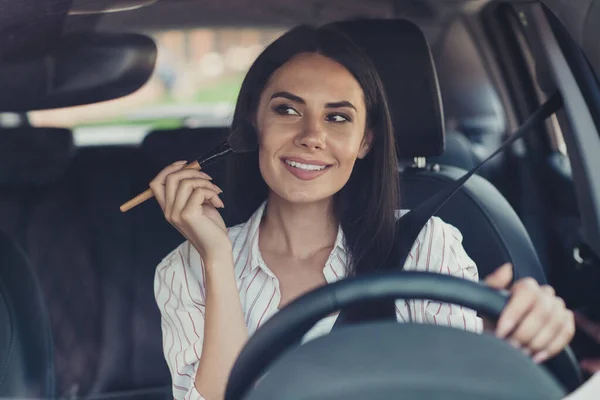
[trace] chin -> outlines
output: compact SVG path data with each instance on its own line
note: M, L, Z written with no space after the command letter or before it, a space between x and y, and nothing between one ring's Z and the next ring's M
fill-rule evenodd
M308 204L324 202L328 202L332 199L333 195L328 193L320 194L312 192L304 191L299 191L284 190L280 191L273 191L275 195L284 201L289 203L296 204Z

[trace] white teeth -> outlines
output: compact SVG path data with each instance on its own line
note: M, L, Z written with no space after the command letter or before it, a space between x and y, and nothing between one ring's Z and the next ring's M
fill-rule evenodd
M291 166L300 169L310 171L318 171L322 170L326 168L326 166L313 165L300 163L295 161L285 160L286 163Z

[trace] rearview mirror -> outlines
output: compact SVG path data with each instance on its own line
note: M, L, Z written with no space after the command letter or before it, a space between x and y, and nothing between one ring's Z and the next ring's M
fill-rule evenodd
M36 110L66 107L100 102L125 96L137 90L148 81L154 69L157 53L157 47L152 39L142 35L134 34L81 33L67 35L60 38L43 54L20 54L9 59L0 61L0 111L22 112Z

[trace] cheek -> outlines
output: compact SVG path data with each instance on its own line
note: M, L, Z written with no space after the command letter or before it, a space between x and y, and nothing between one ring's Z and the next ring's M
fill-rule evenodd
M280 147L293 136L293 133L297 131L297 127L293 124L283 122L279 120L271 118L263 118L258 125L258 138L259 146L263 147L268 150Z
M282 148L285 144L285 140L284 135L278 133L278 130L273 127L268 127L261 132L258 136L259 140L258 158L259 162L259 168L265 182L270 186L275 176L278 166L279 159L278 154L280 154Z
M336 157L341 167L345 168L344 169L353 167L355 162L359 155L362 141L362 139L357 137L343 137L338 140L331 141L329 146L332 152Z

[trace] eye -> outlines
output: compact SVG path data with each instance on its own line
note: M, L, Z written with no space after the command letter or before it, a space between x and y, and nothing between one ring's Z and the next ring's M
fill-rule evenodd
M336 114L330 114L326 117L327 121L328 121L336 123L340 123L351 122L351 118L346 115L338 113L334 113Z
M276 106L273 108L276 113L283 115L291 115L300 116L300 115L297 110L296 110L291 106L286 104L283 104Z

